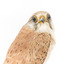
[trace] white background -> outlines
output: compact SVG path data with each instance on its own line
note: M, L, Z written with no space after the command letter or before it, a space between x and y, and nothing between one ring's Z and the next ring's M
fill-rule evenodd
M49 59L46 64L64 64L64 2L63 2L64 0L0 0L0 64L3 64L4 61L6 56L7 51L9 47L13 41L23 25L28 21L32 14L38 11L46 11L50 13L51 14L55 29L56 43L56 45L54 47Z

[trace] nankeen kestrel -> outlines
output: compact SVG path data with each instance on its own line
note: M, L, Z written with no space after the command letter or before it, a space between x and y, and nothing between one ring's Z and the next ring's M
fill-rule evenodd
M54 36L54 31L52 23L50 14L46 12L42 11L40 11L38 12L33 15L32 16L29 20L22 28L17 36L10 47L7 54L4 64L44 64L49 54L51 48L54 44L55 43Z

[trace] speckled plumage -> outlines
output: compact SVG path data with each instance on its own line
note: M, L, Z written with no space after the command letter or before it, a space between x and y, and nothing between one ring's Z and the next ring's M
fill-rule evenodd
M40 33L36 32L29 27L27 27L26 25L24 26L23 27L20 31L18 35L10 47L7 54L4 64L43 64L47 56L49 48L50 48L50 43L51 45L52 39L51 34L50 34L46 32Z

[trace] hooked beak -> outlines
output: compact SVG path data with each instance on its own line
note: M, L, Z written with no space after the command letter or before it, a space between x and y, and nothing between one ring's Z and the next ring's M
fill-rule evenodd
M44 21L40 21L37 23L43 23L48 21L45 20Z

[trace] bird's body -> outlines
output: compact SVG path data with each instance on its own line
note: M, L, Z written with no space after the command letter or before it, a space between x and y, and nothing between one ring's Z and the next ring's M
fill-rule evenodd
M45 24L41 25L44 27L39 27L39 24L37 29L36 25L38 25L31 22L29 22L27 24L23 26L23 27L20 31L18 35L10 47L7 54L4 64L43 64L44 63L49 51L51 44L54 42L53 31L49 26L47 23L47 25ZM30 21L32 19L28 20ZM34 17L33 19L35 20Z

